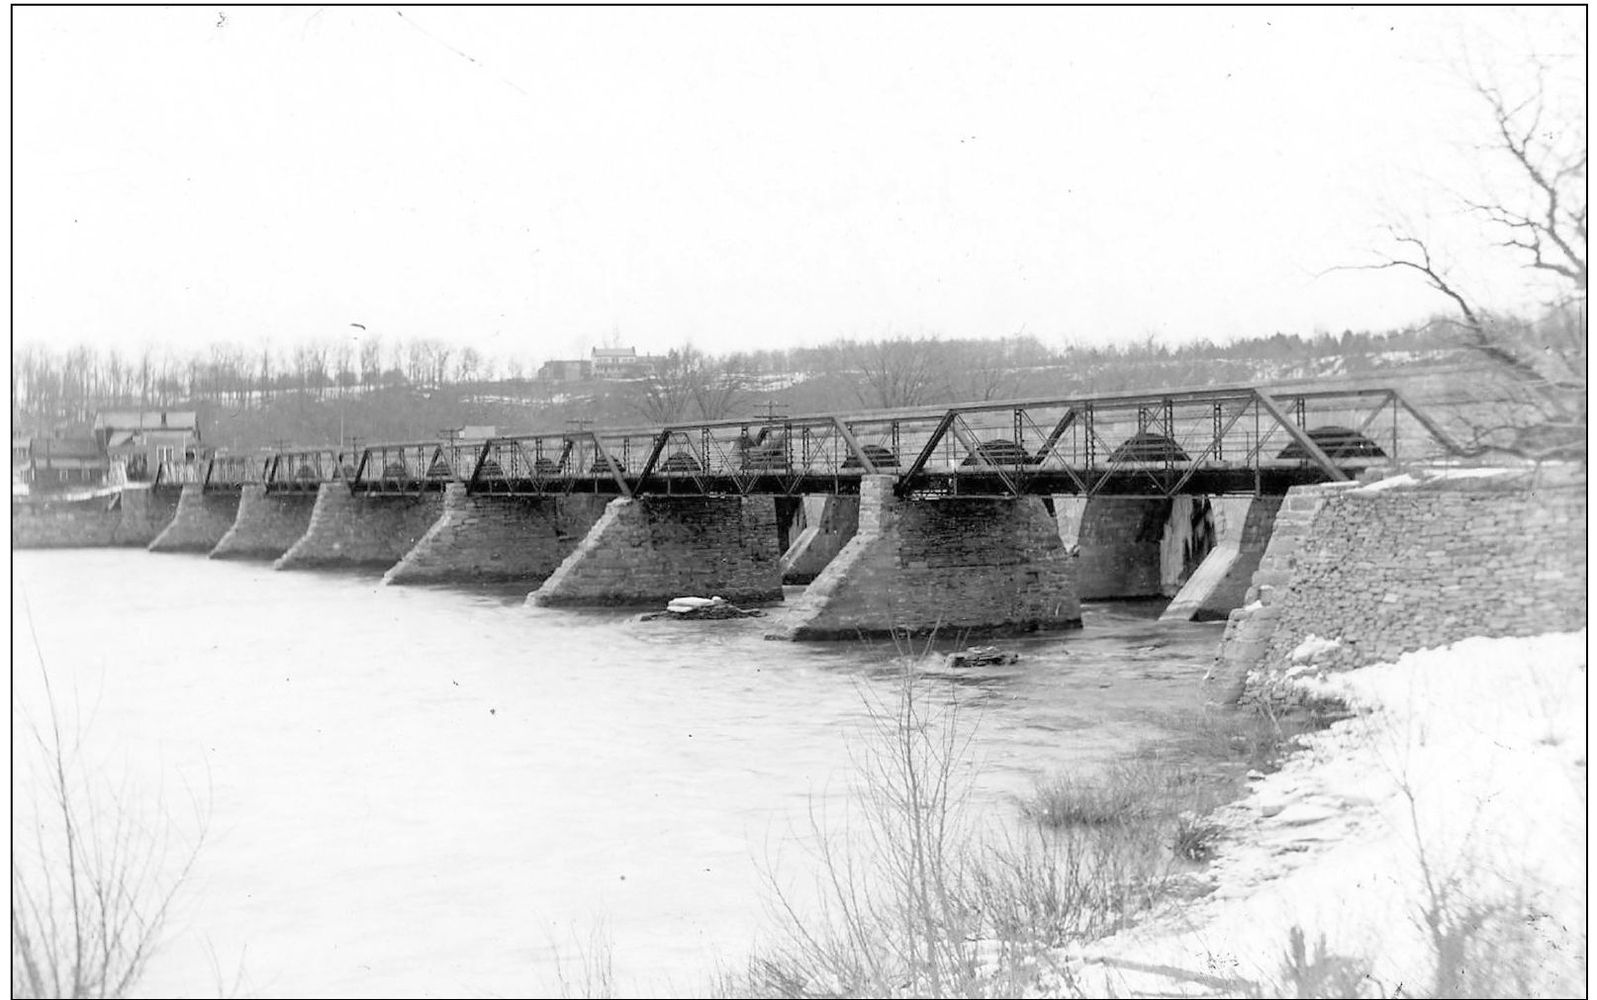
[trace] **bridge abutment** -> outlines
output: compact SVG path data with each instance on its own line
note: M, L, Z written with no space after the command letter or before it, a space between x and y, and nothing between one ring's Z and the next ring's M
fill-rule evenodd
M893 476L868 476L862 479L857 532L816 578L770 638L802 640L848 639L889 634L963 633L997 635L1080 627L1081 614L1075 586L1074 566L1041 499L1032 496L1009 499L945 498L922 500L895 497Z
M443 512L424 537L385 574L384 581L391 584L419 583L528 581L535 584L547 578L572 551L602 514L608 500L594 495L526 497L467 493L465 484L451 483L445 489Z
M662 604L677 596L721 596L734 604L778 601L782 599L775 507L772 497L647 496L612 500L581 542L527 600L538 605L629 605Z
M192 483L183 485L172 520L148 545L149 552L210 552L233 525L239 509L240 493L234 490L206 490L202 484Z
M1219 497L1210 499L1215 544L1186 581L1161 616L1161 620L1213 621L1226 619L1230 612L1244 605L1247 591L1268 545L1283 498L1279 496Z
M805 498L806 525L783 554L781 561L782 582L789 584L807 584L814 580L837 555L858 530L860 503L858 496L836 495Z
M321 483L306 531L274 564L275 569L390 567L404 557L437 521L442 511L443 493L434 491L416 495L354 494L344 482Z
M120 496L120 518L113 536L113 545L147 547L173 522L182 488L166 486L130 485L124 487Z
M238 514L233 526L219 541L210 554L210 558L275 559L281 556L305 534L309 526L316 499L312 494L297 492L268 493L264 485L244 485L241 491Z

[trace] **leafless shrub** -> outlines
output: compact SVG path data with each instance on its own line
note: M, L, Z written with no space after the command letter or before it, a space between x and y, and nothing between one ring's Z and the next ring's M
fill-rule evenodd
M49 717L45 725L14 714L17 771L37 771L36 795L17 800L12 819L11 956L12 997L112 998L125 996L138 981L159 942L165 918L196 861L204 838L205 817L196 813L198 831L188 849L178 849L179 831L164 817L152 829L124 799L111 792L99 775L86 773L78 753L81 741L64 731L42 656L40 663Z

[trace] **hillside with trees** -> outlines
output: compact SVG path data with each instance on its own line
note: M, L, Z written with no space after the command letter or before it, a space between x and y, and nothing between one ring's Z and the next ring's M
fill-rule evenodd
M1128 346L1051 345L1027 334L988 340L911 337L836 341L821 346L709 355L685 344L661 357L648 377L614 380L555 381L526 377L528 366L447 347L437 342L392 343L385 357L376 338L344 351L313 342L247 352L223 344L187 358L145 350L135 356L80 347L60 351L28 345L13 355L12 426L21 434L90 423L98 409L117 408L197 408L208 445L232 449L439 438L449 428L490 425L504 432L561 429L577 421L595 427L648 426L665 422L863 410L1225 384L1366 376L1411 380L1417 371L1433 372L1425 397L1447 397L1450 387L1473 390L1474 380L1447 374L1480 362L1439 323L1400 330L1299 336L1285 333L1220 345L1205 342L1173 347L1149 337Z

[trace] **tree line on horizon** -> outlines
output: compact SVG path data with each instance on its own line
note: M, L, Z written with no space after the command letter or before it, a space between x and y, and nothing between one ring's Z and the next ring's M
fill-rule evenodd
M722 418L752 388L771 375L829 375L854 383L854 402L865 408L894 408L950 400L992 400L1011 395L1024 371L1063 365L1090 368L1164 360L1241 359L1290 360L1448 347L1448 338L1428 324L1389 331L1274 335L1219 344L1206 340L1172 346L1149 334L1130 344L1049 344L1027 333L992 340L925 336L835 340L824 345L708 354L686 343L658 358L653 375L627 383L636 417L653 422ZM528 365L430 339L388 342L374 336L355 344L306 341L274 349L218 344L184 355L147 346L131 352L80 345L59 350L35 342L14 351L11 375L13 425L88 423L101 408L164 408L210 403L240 409L263 407L286 395L318 400L361 396L382 390L486 389L495 385L528 386Z

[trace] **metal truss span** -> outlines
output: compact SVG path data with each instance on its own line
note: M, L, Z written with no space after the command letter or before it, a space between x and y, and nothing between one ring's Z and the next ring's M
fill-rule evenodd
M227 480L263 482L269 491L310 490L337 481L360 493L419 493L461 482L469 493L515 495L781 495L857 493L865 475L892 475L900 497L1008 497L1032 494L1116 495L1279 494L1294 485L1349 479L1372 465L1460 456L1463 452L1436 422L1390 387L1282 391L1246 386L1046 399L1033 399L866 413L724 420L635 429L591 429L503 435L484 440L368 445L342 453L333 449L284 450L250 460L226 455Z

